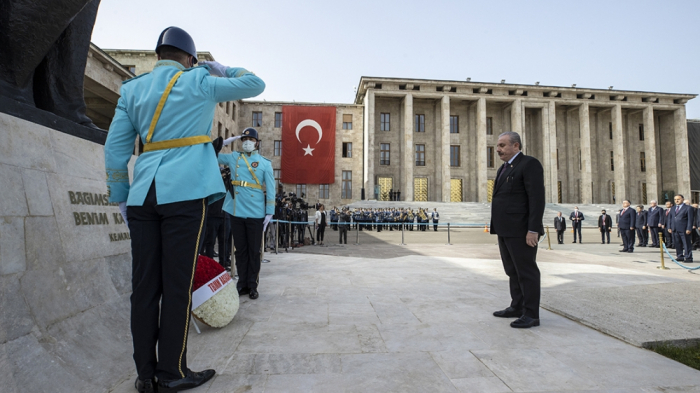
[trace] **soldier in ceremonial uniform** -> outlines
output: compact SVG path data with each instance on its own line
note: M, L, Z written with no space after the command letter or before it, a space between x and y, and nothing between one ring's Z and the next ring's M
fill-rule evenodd
M109 201L118 204L127 221L131 236L132 262L131 328L137 377L135 387L140 392L172 392L198 387L214 376L215 370L193 372L187 366L187 343L191 306L191 292L197 259L203 238L207 206L223 197L225 192L216 158L221 141L217 140L217 147L212 146L210 135L216 103L257 96L264 90L265 82L244 68L229 68L215 62L207 62L206 67L194 67L198 59L194 42L188 33L176 27L169 27L161 33L156 48L158 59L153 71L124 82L104 148ZM127 165L133 153L134 141L139 135L145 150L136 160L132 185L129 181Z
M239 279L237 285L239 295L248 294L251 299L257 299L259 295L257 290L261 263L261 251L263 234L275 211L274 177L271 162L257 152L259 139L257 130L253 128L246 128L242 133L241 138L243 151L218 155L218 162L231 168L231 183L234 189L233 195L228 194L224 203L224 210L233 216L231 229L233 234L235 251L235 261Z

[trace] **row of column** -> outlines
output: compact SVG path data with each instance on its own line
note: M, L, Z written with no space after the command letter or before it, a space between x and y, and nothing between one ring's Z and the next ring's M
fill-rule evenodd
M547 203L557 203L558 192L556 104L553 100L546 104L528 104L518 97L511 104L511 130L520 134L525 145L524 118L524 107L535 106L542 109L542 162L544 172ZM402 105L403 119L400 137L401 151L401 160L398 189L401 189L406 201L412 201L414 197L413 183L414 179L414 142L413 95L408 93L404 96ZM436 121L438 134L436 140L442 151L436 155L436 181L441 185L439 199L444 202L450 202L450 96L443 95ZM589 103L585 102L579 106L579 117L581 152L581 204L593 204L592 156ZM621 104L615 104L611 109L615 163L614 177L616 193L620 198L627 198L627 149L623 129ZM488 202L487 188L488 176L487 170L486 98L481 96L477 101L476 174L478 202ZM645 131L645 141L647 196L649 200L658 199L658 178L653 105L647 105L643 110L643 122ZM674 134L677 165L678 192L689 192L688 146L685 113L685 107L681 106L674 112ZM365 97L365 158L365 184L372 196L375 184L375 108L374 91L369 89Z

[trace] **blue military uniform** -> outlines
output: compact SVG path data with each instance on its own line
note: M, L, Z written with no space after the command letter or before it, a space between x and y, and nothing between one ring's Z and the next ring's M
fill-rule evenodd
M134 356L139 380L155 380L167 387L169 382L189 379L192 387L213 376L213 370L194 375L187 367L187 341L192 301L191 297L193 277L203 236L207 205L223 197L225 192L210 135L217 103L257 96L264 90L265 84L260 78L242 68L227 68L225 77L212 77L208 67L185 68L181 63L170 60L159 60L151 72L124 82L105 145L106 177L110 202L126 202L128 223L131 234L133 266L131 313ZM132 156L136 136L144 143L144 152L137 158L130 185L127 165ZM158 45L174 45L163 37L165 30ZM196 60L196 52L192 49L189 53Z
M239 278L237 285L240 294L250 293L252 299L257 298L257 292L261 262L261 248L264 226L264 219L266 215L274 215L275 209L274 177L271 162L256 151L250 153L238 152L218 155L218 162L229 167L231 171L231 183L233 187L233 194L228 193L224 202L223 210L232 215L231 223L235 249L235 262ZM247 129L243 131L242 137L251 136L258 140L257 133L254 129Z

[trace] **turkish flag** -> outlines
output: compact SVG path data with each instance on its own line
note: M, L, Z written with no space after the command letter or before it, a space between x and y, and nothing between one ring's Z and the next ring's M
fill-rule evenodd
M327 184L334 183L335 177L334 173L336 113L336 107L298 106L283 106L282 144L281 167L281 182L295 184Z

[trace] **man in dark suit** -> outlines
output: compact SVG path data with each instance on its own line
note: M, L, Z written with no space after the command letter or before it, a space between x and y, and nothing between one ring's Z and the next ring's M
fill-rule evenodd
M647 213L648 212L644 211L643 205L638 205L636 209L637 213L635 219L635 227L639 243L636 245L639 247L647 247L647 237L645 234L647 227L646 223L647 221Z
M606 210L602 210L601 216L599 216L598 221L598 226L601 233L602 244L604 244L607 236L607 244L611 243L610 242L610 233L612 226L612 220L610 216L606 214Z
M572 226L574 237L573 243L577 243L577 232L578 236L579 243L582 243L581 230L581 221L585 220L583 213L579 211L578 207L575 207L573 212L570 215L570 219L572 222Z
M659 232L661 229L661 218L663 214L663 209L657 206L657 201L653 199L650 203L650 207L647 213L647 227L651 233L652 243L651 247L659 247Z
M668 233L667 229L668 217L674 204L670 201L665 202L665 209L662 214L660 220L663 236L663 240L667 249L671 249L674 248L673 241L673 234Z
M691 205L693 208L695 220L693 227L691 236L692 238L692 246L693 250L697 250L700 246L700 214L697 214L700 212L699 205L696 203Z
M620 212L620 216L618 225L623 241L623 249L619 251L632 253L634 249L636 214L630 207L630 200L623 200L623 208Z
M528 328L539 325L540 281L540 273L536 261L539 236L545 235L542 221L545 205L545 196L543 167L537 159L521 153L522 144L519 134L511 131L500 134L497 144L497 153L504 163L498 171L493 191L490 232L498 236L499 249L505 272L509 278L510 293L512 301L508 308L494 312L494 316L505 318L519 318L510 324L513 328Z
M695 218L693 214L693 210L692 206L684 204L684 197L679 194L674 197L675 206L671 208L671 211L668 217L667 227L667 231L674 236L674 243L676 247L677 261L693 262L691 239L691 233Z
M557 216L554 220L554 228L556 229L557 233L557 238L558 244L563 244L564 242L564 233L566 229L566 219L562 216L562 212L558 212Z

